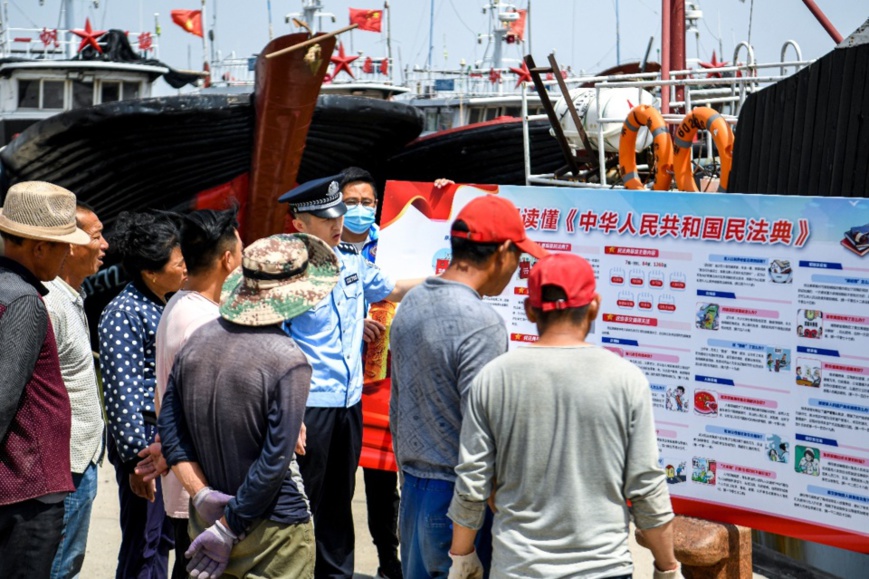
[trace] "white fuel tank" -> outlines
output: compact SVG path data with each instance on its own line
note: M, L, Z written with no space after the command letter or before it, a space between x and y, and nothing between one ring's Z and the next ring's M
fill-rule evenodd
M621 119L616 122L604 122L603 131L605 151L614 153L618 151L622 125L632 108L640 104L649 104L656 107L660 106L659 100L646 90L631 88L621 88L599 89L600 101L598 105L597 90L593 88L575 88L568 93L573 102L593 149L598 150L598 118ZM554 109L567 139L572 149L579 150L584 148L571 116L565 99L561 97L556 103ZM646 127L641 127L637 136L636 151L639 152L652 144L653 139ZM550 128L550 134L554 135L554 131Z

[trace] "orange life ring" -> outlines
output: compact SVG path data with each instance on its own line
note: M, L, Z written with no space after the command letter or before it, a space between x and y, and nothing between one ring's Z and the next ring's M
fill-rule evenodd
M640 190L645 188L637 173L636 153L635 149L638 132L641 126L647 126L653 137L653 147L657 168L654 190L669 190L672 180L673 158L673 151L672 142L665 122L659 111L650 105L643 104L635 107L631 110L623 124L619 145L619 162L624 184L627 189Z
M678 189L682 191L698 191L694 178L690 160L692 144L697 131L701 129L710 131L717 147L721 166L719 186L718 192L726 192L732 163L733 133L729 125L717 110L707 107L696 107L684 117L677 129L674 141L674 168Z

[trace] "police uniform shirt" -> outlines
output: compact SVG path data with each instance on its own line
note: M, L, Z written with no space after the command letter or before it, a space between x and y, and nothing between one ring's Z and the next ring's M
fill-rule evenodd
M373 264L364 258L352 244L342 243L335 249L340 265L339 282L329 296L305 313L285 323L284 329L297 343L308 359L313 369L307 407L350 407L361 401L362 385L362 353L363 323L366 309L364 304L378 302L387 297L395 287L395 283Z

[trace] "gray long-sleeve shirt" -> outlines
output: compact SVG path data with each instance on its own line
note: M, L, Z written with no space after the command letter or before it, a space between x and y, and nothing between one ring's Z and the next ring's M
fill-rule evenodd
M475 290L465 284L429 277L421 284L408 292L399 308L391 329L392 371L391 380L390 423L397 461L403 471L417 477L454 481L462 417L462 404L473 379L485 364L507 350L507 332L503 320L491 306L483 302Z
M455 492L448 514L452 520L471 529L482 526L485 504L495 482L494 554L491 577L611 577L633 572L628 545L629 499L632 503L632 512L639 529L661 526L673 517L664 471L660 469L648 381L637 367L601 347L526 347L504 355L483 368L470 388L463 424Z
M170 466L183 461L199 462L211 487L234 496L225 510L227 522L236 533L245 532L255 520L263 518L286 524L306 522L310 517L307 502L295 462L294 448L300 431L310 386L311 367L296 343L277 326L245 327L219 319L207 323L193 333L176 356L158 422L164 456Z

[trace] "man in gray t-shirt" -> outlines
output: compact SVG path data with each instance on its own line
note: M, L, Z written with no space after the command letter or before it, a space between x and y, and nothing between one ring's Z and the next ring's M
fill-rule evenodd
M451 236L452 257L449 267L440 277L430 278L408 293L397 313L391 330L392 382L390 421L396 457L403 475L400 527L402 568L405 577L446 577L450 566L448 554L451 537L450 522L446 515L454 485L464 402L471 382L484 364L507 351L507 335L504 321L480 296L498 296L513 276L523 251L539 258L547 252L526 237L523 223L517 209L506 199L493 195L487 195L473 200L464 207L452 225Z
M529 320L537 325L539 341L531 346L520 348L487 364L476 377L468 394L462 430L457 478L448 517L454 522L450 553L455 562L450 577L457 579L480 578L483 570L474 553L474 538L484 519L487 499L494 502L492 577L546 578L551 577L629 578L633 570L628 544L628 520L632 517L648 542L655 558L655 579L674 579L679 576L670 522L673 517L665 476L658 459L649 385L641 370L613 353L584 341L600 306L591 265L576 254L556 254L541 259L531 272L526 310Z

